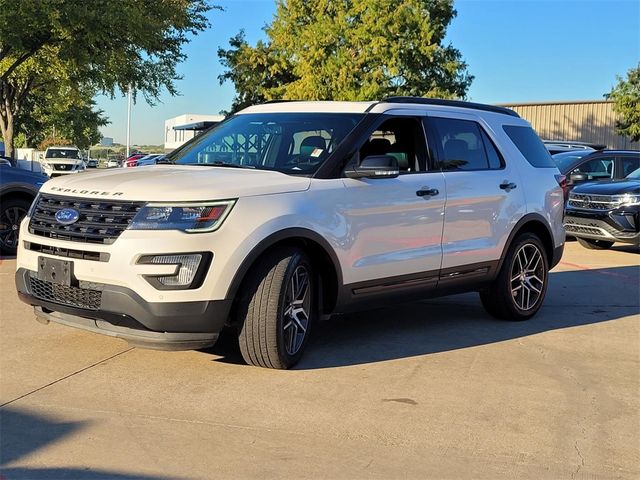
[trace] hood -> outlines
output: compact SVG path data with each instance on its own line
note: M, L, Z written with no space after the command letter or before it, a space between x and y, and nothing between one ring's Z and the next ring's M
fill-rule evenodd
M586 183L575 187L571 192L582 194L605 195L613 195L629 193L630 194L640 194L640 180L623 179L619 180L611 180Z
M44 185L41 191L46 193L89 198L117 199L137 201L205 201L301 191L308 189L310 184L310 178L291 176L278 172L259 170L204 166L187 166L160 165L127 169L108 169L89 172L85 171L78 174L55 178Z

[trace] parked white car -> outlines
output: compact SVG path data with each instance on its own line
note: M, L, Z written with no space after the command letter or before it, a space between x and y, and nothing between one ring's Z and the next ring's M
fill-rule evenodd
M50 147L46 149L44 157L41 163L42 169L46 175L52 178L54 177L72 174L76 174L85 170L86 166L80 155L80 151L75 147L63 146L57 147Z
M534 316L544 303L549 270L559 262L564 247L563 208L564 178L530 124L506 108L453 101L395 97L376 102L284 102L249 107L169 155L170 164L129 170L96 172L48 181L21 227L16 279L18 293L44 323L52 321L122 338L136 345L167 349L192 349L213 344L224 326L237 328L241 353L248 364L286 369L300 360L314 323L333 314L428 297L475 290L488 313L502 319L525 320Z
M122 166L122 164L120 160L113 158L109 159L108 159L106 163L106 168L117 168Z

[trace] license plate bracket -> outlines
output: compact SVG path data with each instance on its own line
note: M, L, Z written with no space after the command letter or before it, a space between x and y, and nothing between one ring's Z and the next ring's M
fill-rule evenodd
M73 272L74 265L72 261L39 256L38 259L38 270L37 277L39 280L56 284L68 286L72 286L76 281Z

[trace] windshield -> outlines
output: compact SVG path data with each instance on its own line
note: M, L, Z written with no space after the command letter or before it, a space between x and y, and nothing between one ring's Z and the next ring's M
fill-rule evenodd
M185 165L226 165L278 171L290 174L309 174L314 173L362 118L363 114L329 113L262 113L236 115L186 145L175 154L172 159L175 163Z
M46 153L46 158L74 159L79 159L79 151L75 149L48 149Z
M568 171L572 166L575 161L594 152L591 150L577 150L575 151L565 152L556 154L552 156L552 157L558 166L559 170L562 172Z
M640 179L640 168L638 168L627 175L625 178L630 179Z

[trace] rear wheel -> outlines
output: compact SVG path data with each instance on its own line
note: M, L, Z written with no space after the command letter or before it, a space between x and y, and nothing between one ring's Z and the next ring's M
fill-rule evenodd
M15 255L18 247L18 237L20 224L22 220L26 215L31 204L26 200L18 198L13 199L3 200L0 206L0 251L6 255Z
M497 278L490 287L480 293L481 301L487 312L497 318L511 320L526 320L535 315L542 305L546 293L548 277L548 262L543 244L537 236L531 233L525 233L516 238L510 247Z
M295 248L284 248L268 253L252 271L246 285L245 298L241 303L238 314L241 325L239 335L239 343L242 356L248 364L270 368L283 369L290 368L298 362L308 341L310 329L315 319L316 289L314 271L308 258L302 250Z
M588 249L601 250L605 250L611 248L614 243L610 241L600 240L581 238L577 238L578 243L582 246Z

